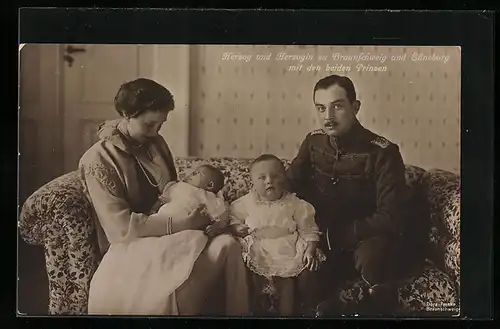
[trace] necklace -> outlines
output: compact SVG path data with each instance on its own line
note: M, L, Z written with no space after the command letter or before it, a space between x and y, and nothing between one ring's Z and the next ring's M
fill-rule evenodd
M138 149L142 147L143 145L144 144L134 145L132 143L134 140L130 135L127 128L122 126L117 127L121 133L128 139L130 143L129 142L130 147L134 149ZM156 184L153 183L150 178L147 172L137 157L134 157L140 168L147 180L150 185L156 188L160 187L160 181ZM148 155L151 157L148 149ZM161 177L160 180L161 182Z
M145 169L141 163L137 158L135 158L139 166L143 173L146 177L150 185L151 185L156 188L159 187L160 183L159 181L157 184L154 184L149 177Z

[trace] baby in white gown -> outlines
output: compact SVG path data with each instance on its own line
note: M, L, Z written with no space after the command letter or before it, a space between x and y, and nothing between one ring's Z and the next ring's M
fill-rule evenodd
M317 248L320 232L315 220L315 210L312 205L285 190L285 168L280 159L272 155L262 155L252 162L250 170L253 186L253 190L246 195L233 202L230 207L230 231L238 238L242 245L244 261L250 270L259 277L263 277L269 280L274 280L278 294L280 315L291 315L294 311L295 279L299 280L299 286L305 286L312 287L309 283L305 285L301 283L302 278L311 277L307 272L316 270L325 257ZM298 295L307 296L302 298L308 299L308 291L298 291Z
M221 232L229 224L228 215L228 206L221 195L221 191L224 185L224 175L220 170L210 165L202 165L197 168L183 181L174 181L167 184L153 209L160 207L156 214L157 216L177 218L187 218L190 213L201 205L204 205L206 212L212 220L212 222L207 233L214 234Z

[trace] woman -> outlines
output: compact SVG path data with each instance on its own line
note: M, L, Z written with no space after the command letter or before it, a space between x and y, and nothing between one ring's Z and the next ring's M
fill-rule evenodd
M99 128L99 140L82 156L79 166L87 195L94 207L98 220L98 235L99 245L104 256L92 280L89 295L89 314L200 315L216 312L228 315L247 315L249 311L246 273L237 241L227 235L220 235L208 240L206 247L202 250L192 268L184 268L185 275L162 277L158 273L165 273L164 255L175 247L175 241L186 230L204 230L209 223L209 218L198 209L192 212L186 219L169 221L157 217L147 218L167 182L178 179L171 152L165 141L158 133L161 126L167 119L168 113L174 109L174 99L166 88L151 80L142 78L122 84L115 98L115 108L122 118L105 122ZM221 293L225 300L225 310L209 309ZM178 263L182 264L182 258L180 253Z

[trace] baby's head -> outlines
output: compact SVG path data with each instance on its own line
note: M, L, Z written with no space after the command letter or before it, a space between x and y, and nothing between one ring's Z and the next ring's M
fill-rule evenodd
M192 185L214 193L216 194L223 188L225 179L223 173L217 168L208 164L204 164L195 169L193 173L186 178L185 182Z
M285 168L283 162L276 156L269 154L263 154L257 158L251 163L250 170L251 177L254 188L261 198L271 201L277 200L281 198L284 192L286 179L285 176Z

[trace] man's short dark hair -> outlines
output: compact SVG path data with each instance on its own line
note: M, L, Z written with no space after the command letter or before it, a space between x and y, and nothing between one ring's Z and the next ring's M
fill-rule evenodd
M215 192L219 192L224 186L225 181L225 177L221 170L209 164L204 164L199 167L201 168L205 168L215 175L216 178L214 182L214 188Z
M263 154L259 156L252 161L249 168L252 169L255 164L266 161L276 161L280 164L283 169L283 171L285 171L285 167L281 159L280 159L276 156L272 154Z
M356 93L354 85L351 79L346 76L332 75L323 78L318 81L314 87L313 94L313 102L315 98L316 91L322 89L326 89L334 85L337 85L343 88L346 92L347 97L350 103L356 101Z

